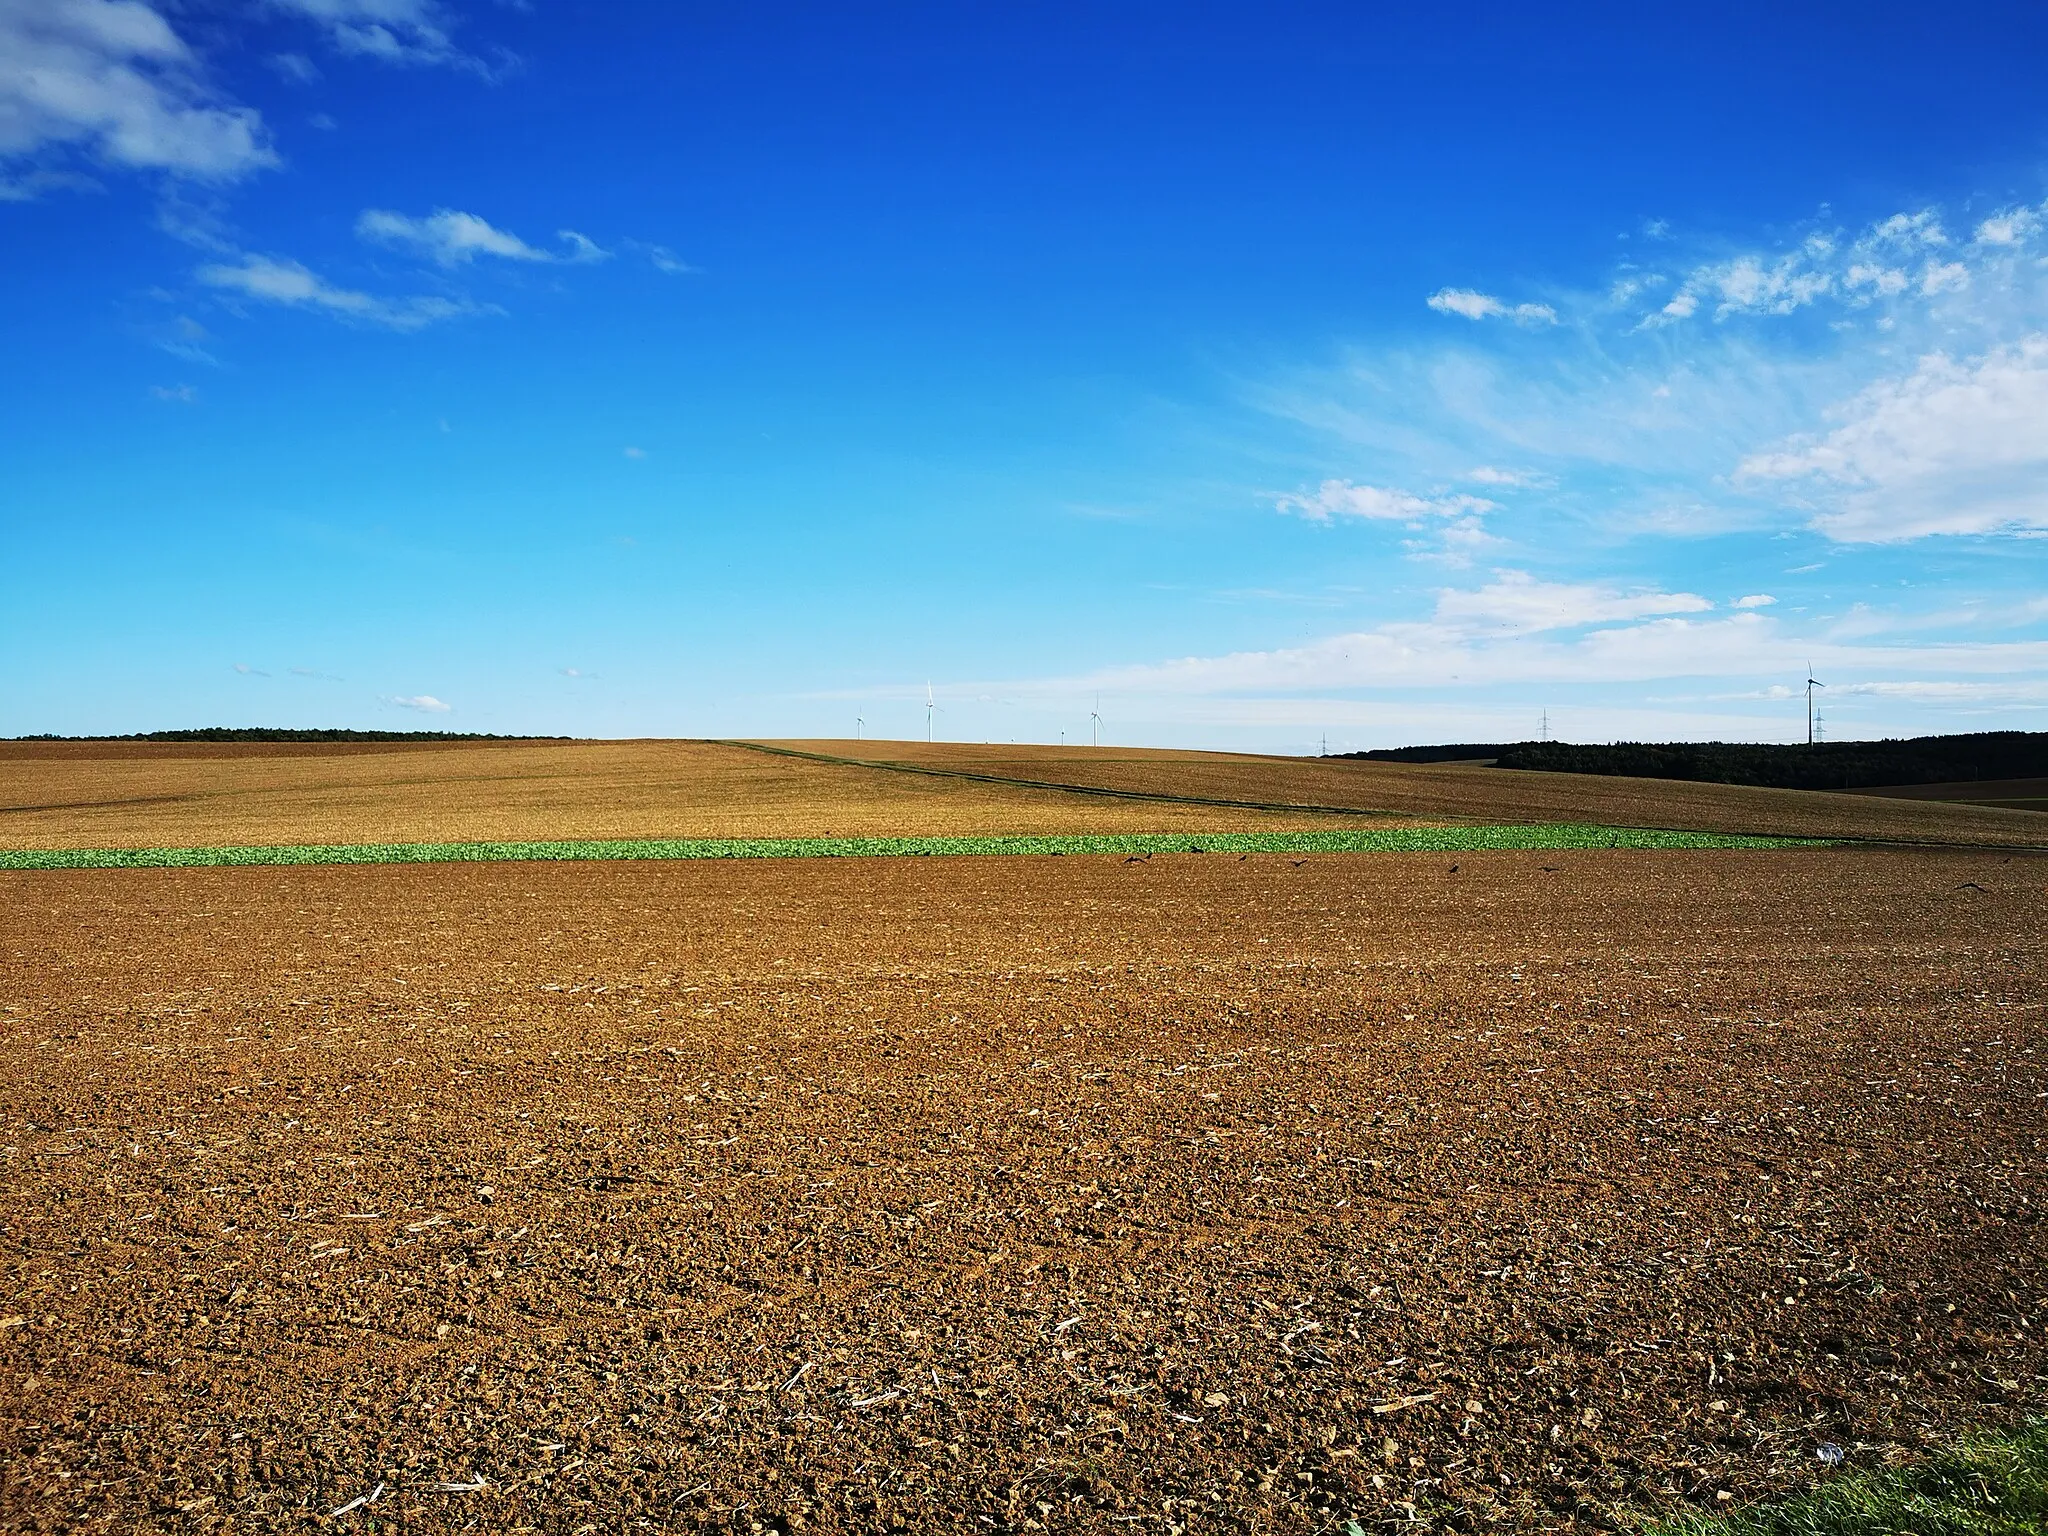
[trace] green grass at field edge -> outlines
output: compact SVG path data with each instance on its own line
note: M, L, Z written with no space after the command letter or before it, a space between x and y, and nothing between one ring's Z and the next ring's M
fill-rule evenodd
M2041 1536L2048 1531L2048 1419L2037 1418L2016 1429L1969 1436L1942 1452L1904 1467L1845 1473L1807 1493L1721 1516L1693 1514L1643 1523L1642 1536L1951 1536Z

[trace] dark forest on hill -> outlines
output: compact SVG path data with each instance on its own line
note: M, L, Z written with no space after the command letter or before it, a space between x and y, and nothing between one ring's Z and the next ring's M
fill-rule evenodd
M1714 742L1582 744L1536 741L1486 746L1470 744L1395 749L1343 754L1355 759L1425 763L1493 756L1499 768L1656 778L1818 790L2048 777L2048 732L2002 731L1914 738L1779 745Z

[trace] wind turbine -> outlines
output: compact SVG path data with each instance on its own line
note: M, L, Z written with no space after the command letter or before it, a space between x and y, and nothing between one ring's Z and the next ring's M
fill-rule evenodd
M864 721L861 717L857 715L856 720L856 740L857 742L863 739L862 734L864 726Z
M935 741L935 701L931 684L928 680L927 689L927 707L928 743Z
M1807 744L1815 744L1814 688L1825 688L1826 685L1813 678L1810 662L1805 686L1807 717Z
M1099 712L1100 697L1098 693L1096 697L1096 708L1090 713L1091 727L1091 746L1099 745L1099 729L1103 722Z

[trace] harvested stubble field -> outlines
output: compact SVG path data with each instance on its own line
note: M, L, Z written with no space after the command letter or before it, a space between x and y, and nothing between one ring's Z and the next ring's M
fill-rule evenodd
M728 745L698 742L503 742L409 744L0 742L0 847L33 848L688 838L1029 834L1180 830L1215 831L1413 823L1413 816L1305 816L1081 796L831 764Z
M777 743L781 749L1011 778L1200 797L1368 807L1384 815L1429 820L1566 821L1804 837L2048 846L2048 823L2029 811L1978 805L1911 803L1850 795L1664 780L1505 770L1454 763L1417 764L1176 751L840 741Z
M1804 837L2048 846L2048 822L2026 811L1739 787L1469 768L1185 752L834 742L767 744L651 742L256 743L0 742L0 848L35 849L720 838L963 836L1272 831L1474 822L1568 822ZM1136 800L987 781L1023 780L1134 793ZM876 761L982 779L880 769L821 758ZM1358 814L1256 809L1246 804L1354 808Z
M2044 861L2021 852L1824 849L324 866L0 872L0 1452L0 1526L12 1530L789 1530L1310 1532L1390 1521L1459 1529L1594 1528L1658 1507L1722 1508L1810 1480L1825 1443L1866 1465L2043 1403L2038 1177L2044 1131ZM931 831L1025 814L1044 792L871 773L822 812L752 786L550 787L520 825L543 834L697 804L707 826L632 823L660 834L717 829L718 797L776 833L817 834L912 785ZM324 753L260 813L340 795L335 830L407 830L496 790L318 780ZM145 847L248 825L251 801L201 778L158 807L101 807ZM864 772L703 747L705 772ZM71 836L104 846L108 824L73 804ZM1151 824L1158 806L1085 802Z

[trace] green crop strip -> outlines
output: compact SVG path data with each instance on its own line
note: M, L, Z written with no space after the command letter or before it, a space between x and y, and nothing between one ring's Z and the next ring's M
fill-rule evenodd
M1458 852L1591 849L1758 849L1825 845L1819 840L1558 824L1552 825L1456 826L1265 833L866 838L719 839L424 843L123 849L0 850L0 870L31 870L390 863L943 856L1148 856L1155 853L1286 854L1377 852Z

